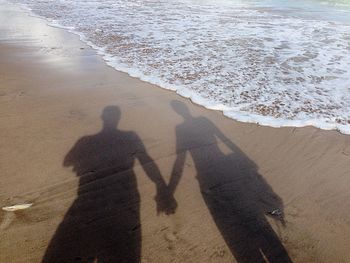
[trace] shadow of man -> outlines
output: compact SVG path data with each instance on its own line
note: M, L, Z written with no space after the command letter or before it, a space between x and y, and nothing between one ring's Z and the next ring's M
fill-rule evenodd
M103 127L101 131L94 135L81 137L66 156L64 160L64 166L72 166L79 179L78 195L56 231L46 251L43 262L47 263L56 262L92 262L131 263L140 262L141 240L140 207L140 197L138 192L136 178L132 169L136 158L138 159L149 178L155 183L157 190L157 207L158 213L167 210L161 200L164 200L166 185L157 166L147 153L139 137L134 132L118 130L116 127L120 118L120 109L116 106L107 106L102 112Z
M275 262L292 262L278 237L264 216L269 213L275 214L275 219L280 221L284 226L283 213L283 205L282 201L257 171L257 166L210 121L204 117L193 117L190 113L185 104L178 101L172 101L171 105L177 114L183 117L184 121L176 127L177 145L176 144L177 157L173 167L171 178L168 186L170 193L174 193L182 175L187 151L191 154L197 171L197 177L203 198L220 232L238 263ZM233 152L226 156L219 148L217 138Z

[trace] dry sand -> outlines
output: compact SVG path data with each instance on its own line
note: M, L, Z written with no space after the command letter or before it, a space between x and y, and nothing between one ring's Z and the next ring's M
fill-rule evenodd
M14 212L0 211L0 262L139 262L205 262L257 262L263 259L272 262L350 262L350 173L350 137L334 131L323 131L312 127L298 128L273 128L233 121L216 112L197 106L173 93L130 77L107 66L95 52L79 41L78 37L62 30L46 26L45 22L5 5L0 8L0 17L8 22L0 25L0 207L24 203L34 203L30 208ZM285 214L268 216L274 210ZM161 210L175 213L167 215ZM160 193L155 199L157 187Z

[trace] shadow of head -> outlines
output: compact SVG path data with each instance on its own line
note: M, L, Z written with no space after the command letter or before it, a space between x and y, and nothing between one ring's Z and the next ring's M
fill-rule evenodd
M174 111L185 119L190 118L191 116L191 114L188 108L183 102L176 100L172 100L170 104L171 104L171 106L174 110Z
M107 127L114 128L117 126L120 119L121 113L120 108L117 106L108 106L104 108L102 113L101 118L103 121L104 127Z

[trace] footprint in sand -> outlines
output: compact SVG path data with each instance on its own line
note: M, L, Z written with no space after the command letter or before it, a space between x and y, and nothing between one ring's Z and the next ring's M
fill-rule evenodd
M226 248L223 246L216 246L213 248L213 252L210 256L211 259L216 258L222 258L227 254L226 252Z
M174 242L179 239L178 238L176 235L176 232L167 232L169 233L165 233L164 238L165 236L165 239L169 242Z
M291 206L287 208L286 211L286 215L290 216L294 218L298 216L299 214L299 210L298 208L294 206Z

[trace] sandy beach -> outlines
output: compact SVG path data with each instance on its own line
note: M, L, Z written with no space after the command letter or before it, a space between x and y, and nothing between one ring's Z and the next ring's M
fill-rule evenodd
M31 16L17 8L6 5L0 7L0 19L7 22L0 25L0 207L32 202L31 207L13 212L0 210L0 262L276 262L350 262L350 137L335 131L325 131L311 127L297 128L274 128L238 122L227 118L220 112L205 109L174 93L131 77L108 66L95 51L80 41L79 37L60 29L47 26L45 21Z

